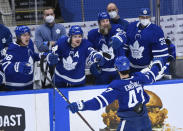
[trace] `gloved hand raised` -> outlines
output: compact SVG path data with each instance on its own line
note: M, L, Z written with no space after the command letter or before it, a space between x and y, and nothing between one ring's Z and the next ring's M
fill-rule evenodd
M99 62L103 57L104 56L100 53L95 53L94 56L94 60L95 62Z
M105 64L105 60L102 54L98 52L98 54L97 52L94 56L94 62L98 64L99 66L103 66Z
M26 62L16 62L14 67L16 72L17 72L27 75L32 74L33 70L33 66L30 66L32 65Z
M125 36L122 40L121 36L117 35L115 35L111 37L109 42L109 46L112 46L114 48L112 49L117 49L118 48L122 45L123 45L126 39ZM123 39L124 39L124 40L123 41Z
M58 57L59 56L52 53L49 53L47 56L47 60L48 64L52 66L52 65L56 65L57 64L59 59Z
M149 67L150 69L154 66L157 65L159 67L159 71L160 70L164 67L165 63L163 58L159 57L157 57L153 58L153 59L150 63Z
M75 113L79 111L82 111L84 107L83 101L77 101L79 102L74 102L68 105L67 108L68 109L73 113Z

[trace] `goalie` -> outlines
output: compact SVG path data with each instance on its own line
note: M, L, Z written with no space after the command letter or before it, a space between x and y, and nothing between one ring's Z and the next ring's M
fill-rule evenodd
M151 24L151 19L150 15L151 13L149 8L141 8L139 14L139 21L132 22L128 27L127 34L127 42L124 44L124 48L126 52L126 56L129 58L130 62L131 71L134 72L140 71L145 68L147 68L151 63L151 65L158 60L160 62L161 62L162 67L164 66L167 61L168 56L169 56L168 52L168 48L166 43L165 40L163 30L158 26L152 23ZM165 67L160 69L163 71L160 73L163 73L165 69ZM157 79L159 79L161 78L160 74Z

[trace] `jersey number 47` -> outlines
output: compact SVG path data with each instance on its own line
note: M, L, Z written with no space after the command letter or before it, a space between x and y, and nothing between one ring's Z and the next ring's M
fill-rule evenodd
M133 107L137 104L140 102L137 100L137 98L140 99L139 97L141 97L142 102L140 103L144 103L145 99L143 94L143 90L144 91L142 87L137 87L139 88L136 88L132 90L129 91L129 97L128 106L129 108Z

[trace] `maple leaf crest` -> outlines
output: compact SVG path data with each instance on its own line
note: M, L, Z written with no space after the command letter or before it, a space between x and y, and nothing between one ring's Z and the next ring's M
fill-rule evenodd
M77 62L73 62L73 60L71 56L69 56L65 59L64 57L63 60L63 67L67 70L74 70L77 64Z
M114 59L114 52L112 47L108 47L107 45L103 44L102 47L102 52L103 52L107 53L111 55L111 58L109 59L105 57L106 60L109 60Z
M144 50L144 48L142 45L141 48L138 42L139 41L135 41L132 47L132 45L129 46L132 54L132 57L136 59L141 59L143 57L142 54Z

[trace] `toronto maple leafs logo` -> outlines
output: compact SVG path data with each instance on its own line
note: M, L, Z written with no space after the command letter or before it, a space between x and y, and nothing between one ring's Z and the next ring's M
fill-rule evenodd
M167 44L166 43L164 36L163 38L159 38L159 41L161 45Z
M146 15L147 14L147 10L143 10L143 14Z
M103 44L102 47L102 52L103 52L107 53L111 55L111 58L110 59L105 57L106 60L110 60L114 59L114 52L112 47L108 47L107 45Z
M61 30L60 29L56 29L56 33L59 34L60 34Z
M6 43L6 38L3 38L2 41L2 43Z
M69 56L65 59L64 57L63 60L63 67L67 70L74 70L77 64L77 62L73 62L73 60L71 56Z
M138 42L139 41L134 41L136 42L132 45L134 46L130 45L130 49L132 54L132 57L136 59L141 59L143 57L142 54L144 50L144 48L142 45L141 48Z

